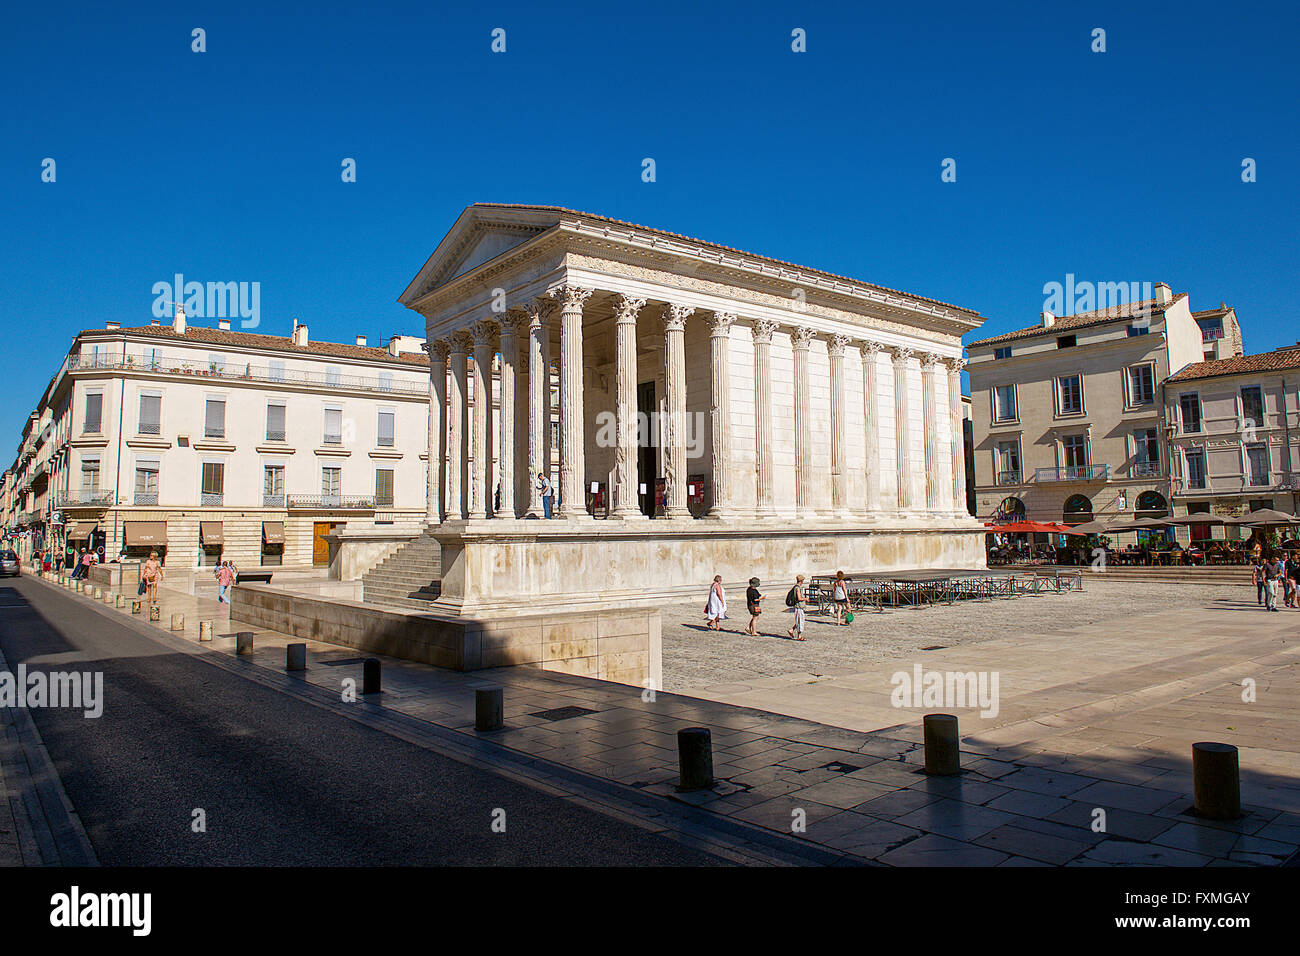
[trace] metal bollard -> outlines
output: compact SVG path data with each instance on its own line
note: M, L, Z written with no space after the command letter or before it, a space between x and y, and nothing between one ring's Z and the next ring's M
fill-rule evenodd
M149 605L149 620L152 622L160 622L160 618L161 610L159 605Z
M125 597L120 594L116 594L114 602L114 606L117 608L121 608L125 607Z
M295 643L286 645L286 671L304 671L307 669L306 658L306 643Z
M139 614L141 611L142 603L138 600L133 600L131 603L131 614Z
M475 689L475 730L487 732L501 730L503 726L503 688L499 686L481 687Z
M182 613L173 613L171 616L171 620L170 629L173 631L183 631L185 628L185 619Z
M112 604L117 595L110 591L105 591L103 597L105 603Z
M925 768L926 774L939 775L954 775L960 773L960 762L958 717L947 714L928 714L923 716L923 731Z
M677 736L679 759L679 784L676 790L685 792L711 788L714 784L711 739L711 732L708 728L693 727L679 730Z
M1238 819L1242 816L1240 789L1239 756L1237 746L1214 742L1193 743L1194 809L1198 815L1209 819L1224 820Z
M253 632L238 632L234 635L236 639L236 654L242 656L248 656L254 654L254 637Z
M199 642L210 642L213 638L213 623L210 619L199 622Z
M375 658L367 658L363 664L363 678L362 695L380 694L382 689L381 678L381 662Z
M102 597L102 592L100 588L94 587L91 595L94 600L100 600Z

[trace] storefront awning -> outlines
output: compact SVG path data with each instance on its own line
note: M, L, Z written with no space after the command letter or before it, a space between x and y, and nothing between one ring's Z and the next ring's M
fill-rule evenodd
M167 522L163 521L148 522L142 521L127 521L125 525L125 542L127 546L137 547L152 546L167 546Z
M267 521L263 523L263 538L266 544L284 544L284 522L277 522Z
M77 521L69 524L66 531L65 536L68 540L84 540L88 539L97 527L97 521Z
M223 536L223 524L219 521L200 521L200 536L202 545L222 545L224 541Z

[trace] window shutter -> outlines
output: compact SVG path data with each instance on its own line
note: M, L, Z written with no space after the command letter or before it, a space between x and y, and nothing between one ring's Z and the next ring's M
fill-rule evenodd
M378 444L381 446L392 446L394 443L394 413L389 411L380 411L378 414Z
M225 401L216 399L208 399L206 403L205 426L205 437L224 437L225 431L224 425L225 421Z
M286 410L284 405L267 405L267 440L284 440L286 436Z
M86 403L84 431L89 432L100 432L102 416L102 401L103 397L100 392L86 395Z
M390 469L378 469L376 473L375 494L378 504L390 506L393 500L394 478L394 472Z

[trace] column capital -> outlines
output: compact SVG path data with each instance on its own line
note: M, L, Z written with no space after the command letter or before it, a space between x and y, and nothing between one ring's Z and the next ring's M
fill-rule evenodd
M755 321L751 327L751 333L755 342L771 343L774 332L778 329L778 324L771 320L761 319Z
M897 365L904 365L915 353L913 349L902 346L894 346L889 349L893 362Z
M499 316L498 321L500 328L500 333L504 336L518 336L520 332L528 327L529 318L525 310L519 308L509 310Z
M830 338L828 345L829 354L835 356L843 356L846 347L852 342L851 338L845 335L837 333Z
M491 346L499 330L497 321L487 320L475 322L471 329L473 341L475 348Z
M443 339L439 339L430 343L426 343L426 347L433 361L444 362L447 360L450 350L448 342Z
M556 307L556 301L547 295L542 295L531 300L522 307L528 316L530 327L534 327L545 323Z
M804 326L798 326L791 331L791 340L793 348L797 350L807 350L816 336L815 332L812 328Z
M646 300L640 297L635 297L624 294L619 294L614 301L615 320L616 324L635 324L638 313L645 304Z
M737 320L737 316L733 313L724 311L714 311L710 320L711 336L724 337L729 336L731 327Z
M474 343L474 336L467 330L459 330L449 336L449 352L455 354L467 355L472 350Z
M861 354L864 359L873 359L885 348L882 344L873 340L864 340L858 342L858 348Z
M562 310L576 310L580 311L585 302L592 296L594 290L587 289L567 282L547 291L547 295L551 297Z
M922 359L922 366L932 371L937 369L938 366L945 364L943 356L933 352L927 352Z
M671 303L665 303L662 308L661 313L662 320L666 331L684 331L686 319L695 312L694 307Z
M966 359L961 357L949 359L948 364L950 373L954 373L958 374L967 367L968 363Z

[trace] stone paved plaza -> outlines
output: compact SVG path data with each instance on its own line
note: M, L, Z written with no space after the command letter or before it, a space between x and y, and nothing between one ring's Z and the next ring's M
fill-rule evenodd
M1300 835L1300 655L1294 637L1300 611L1266 614L1255 607L1252 589L1165 588L1089 582L1088 592L945 610L893 611L867 618L879 632L898 620L900 646L871 661L848 654L835 669L795 671L779 661L772 676L645 699L640 689L524 667L457 673L384 657L384 700L357 713L406 715L474 742L502 760L533 760L531 774L563 792L569 784L551 774L558 768L641 794L649 802L634 813L642 825L666 833L700 832L710 827L684 824L674 806L708 813L717 824L814 846L834 859L890 865L1036 865L1275 866L1296 858ZM929 669L999 670L1002 696L996 718L962 709L962 775L930 778L922 772L920 710L890 708L880 674L909 667L920 654ZM1208 738L1240 747L1244 817L1227 823L1191 816L1190 745ZM257 630L255 655L242 661L292 693L305 682L337 696L340 678L359 676L359 660L352 649L308 642L309 668L301 678L284 675L285 635ZM183 635L153 627L159 639L180 650L231 659L234 643L213 602L165 591L163 621L178 610L192 623ZM717 785L711 790L677 794L676 731L692 725L711 728ZM506 730L486 735L473 731L474 689L489 684L504 686ZM851 630L812 625L802 652L828 654L821 645ZM665 625L665 658L673 661L682 641L702 632ZM989 616L967 630L914 623L964 615ZM193 620L218 616L214 643L197 645ZM1256 700L1242 701L1245 679L1256 682ZM719 642L748 640L726 633L705 636ZM1093 829L1098 809L1105 811L1105 830ZM918 648L941 640L948 646L928 653ZM781 654L792 651L787 642L769 641Z

